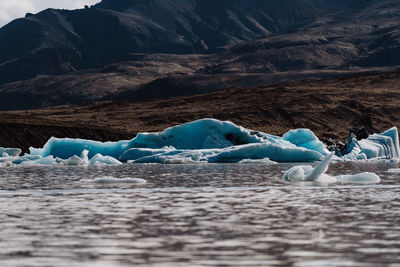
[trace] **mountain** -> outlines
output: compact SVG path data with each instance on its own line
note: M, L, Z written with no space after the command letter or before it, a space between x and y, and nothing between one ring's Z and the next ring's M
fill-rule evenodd
M29 14L24 18L16 20L0 29L0 109L21 109L96 101L129 99L134 100L198 93L229 87L253 87L295 79L300 79L396 69L400 62L400 2L395 0L170 0L105 0L89 8L74 11L49 9L35 15Z

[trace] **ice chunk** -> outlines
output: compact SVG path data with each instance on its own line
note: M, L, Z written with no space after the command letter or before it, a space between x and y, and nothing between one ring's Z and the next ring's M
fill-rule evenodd
M87 165L89 164L88 155L89 151L87 150L83 150L81 154L81 157L79 157L75 155L67 159L65 162L66 165L75 166L83 165Z
M363 184L363 183L367 184L378 183L380 182L380 177L374 173L366 172L362 173L353 175L344 175L336 176L337 182L342 183L358 183Z
M323 174L328 170L330 162L332 161L334 154L335 153L332 153L320 162L310 173L306 174L305 179L305 180L309 181L313 181L316 180Z
M121 162L114 158L109 156L104 156L100 154L97 154L94 156L89 160L91 166L92 165L100 164L111 165L118 165L122 164Z
M96 154L100 154L104 156L110 156L114 158L118 158L121 154L129 148L129 141L109 142L101 142L88 140L78 139L73 139L67 138L61 139L52 137L45 145L42 149L38 149L30 148L31 154L34 155L39 155L45 157L51 155L63 159L67 159L75 155L78 156L85 150L89 151L89 157L92 157Z
M19 157L15 157L13 161L12 162L12 163L17 165L21 164L26 161L35 161L40 160L44 157L37 155L29 155L25 154L24 156Z
M298 147L286 141L282 141L281 145L274 143L267 142L263 143L242 145L238 146L233 146L221 149L210 149L176 150L170 149L166 150L158 149L132 149L121 157L124 160L134 160L135 163L162 163L166 164L177 163L194 163L199 162L222 163L228 162L235 163L245 159L254 160L269 158L273 161L286 162L307 162L320 160L324 157L318 152L309 150L304 148ZM148 155L143 157L137 158L142 155Z
M96 183L103 184L122 183L141 184L146 184L147 182L146 180L138 178L124 178L106 177L100 177L102 178L97 178L93 181Z
M144 133L138 134L136 138L131 141L130 146L136 148L161 148L167 146L172 146L178 149L198 149L221 148L250 143L261 143L261 138L256 135L251 135L250 131L244 128L227 121L220 121L213 119L202 119L169 128L159 133Z
M16 157L20 155L22 151L20 150L22 149L16 148L6 148L0 147L0 154L3 158L3 153L4 153L8 156L12 157Z
M348 139L347 144L347 152L344 156L345 159L356 160L364 159L381 158L391 159L394 158L399 158L399 148L398 131L396 127L394 127L380 134L375 134L371 135L366 139L361 140L357 140L353 136Z
M326 184L339 182L340 183L380 183L380 178L376 174L367 172L353 175L349 175L331 176L326 174L327 169L328 171L329 164L332 160L334 155L333 153L328 156L322 161L314 168L310 166L296 166L288 170L284 175L284 179L288 181L298 182L305 181L309 181L321 183Z
M309 162L321 160L323 159L323 156L318 152L307 149L306 148L298 147L288 142L279 144L275 144L267 142L266 143L256 144L251 144L239 146L228 148L214 156L209 157L208 160L210 162L229 162L233 163L238 162L244 159L258 159L269 158L273 161L282 162Z
M48 156L48 157L43 158L36 161L39 165L51 165L55 164L57 160L52 156Z
M135 160L146 157L161 154L167 153L176 150L174 147L167 147L159 149L143 148L133 148L129 149L122 154L118 159L122 161Z
M287 132L287 133L283 135L283 140L289 141L290 143L294 144L299 147L303 147L320 153L325 156L329 154L330 153L323 143L319 140L311 130L307 129L298 129L296 130L291 130Z
M15 159L12 163L17 165L26 166L35 166L52 165L57 164L57 159L52 156L44 157L44 158L40 156L32 156L26 155L22 157L15 157Z
M165 151L164 153L160 153L147 156L138 159L133 162L135 163L151 163L174 164L190 164L203 162L207 161L207 156L213 153L214 150L173 150L169 151Z
M390 137L393 143L392 144L392 157L395 158L400 158L399 138L397 127L392 127L392 128L382 133L381 135L385 136Z
M75 155L69 158L65 161L65 164L71 166L76 166L83 165L84 161L79 157Z
M268 158L263 158L265 159L244 159L238 162L238 163L243 164L259 164L274 165L278 163L274 161L273 161Z

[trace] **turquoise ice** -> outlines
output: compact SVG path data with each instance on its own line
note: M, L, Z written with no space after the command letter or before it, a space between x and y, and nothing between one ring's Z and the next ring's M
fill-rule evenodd
M52 138L40 149L30 148L30 153L19 157L21 150L17 149L0 148L0 166L21 164L26 165L69 165L122 164L120 162L177 164L188 163L218 163L227 162L231 163L242 162L246 160L269 162L308 162L321 161L330 153L324 144L308 129L298 129L289 131L281 137L244 128L228 121L221 121L213 119L203 119L168 128L162 132L150 133L141 133L131 140L125 140L117 142L101 142L81 139L59 138ZM400 153L397 127L394 127L381 134L374 134L363 140L349 139L348 144L348 150L344 156L333 159L338 160L394 159L399 157Z

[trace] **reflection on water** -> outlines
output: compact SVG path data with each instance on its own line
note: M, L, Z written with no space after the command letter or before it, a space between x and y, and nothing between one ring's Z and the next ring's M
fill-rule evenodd
M291 165L279 165L269 166L253 164L245 165L218 164L214 165L128 165L113 167L72 168L68 167L0 168L0 266L138 266L142 265L163 266L252 266L398 266L400 256L400 174L386 172L391 168L397 168L392 164L341 163L332 165L329 173L334 175L368 171L376 172L382 179L382 183L377 185L337 185L322 187L311 184L291 184L283 181L282 175ZM97 183L93 181L102 177L145 179L148 183Z

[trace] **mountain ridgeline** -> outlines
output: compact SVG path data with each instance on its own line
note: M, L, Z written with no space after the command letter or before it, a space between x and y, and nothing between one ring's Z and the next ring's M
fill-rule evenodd
M347 72L386 70L400 65L400 2L395 0L202 0L104 0L94 6L77 10L62 10L48 9L36 14L27 14L25 18L15 20L0 29L0 109L16 109L78 103L111 99L129 99L170 96L195 93L235 86L255 86L296 78L337 75Z

